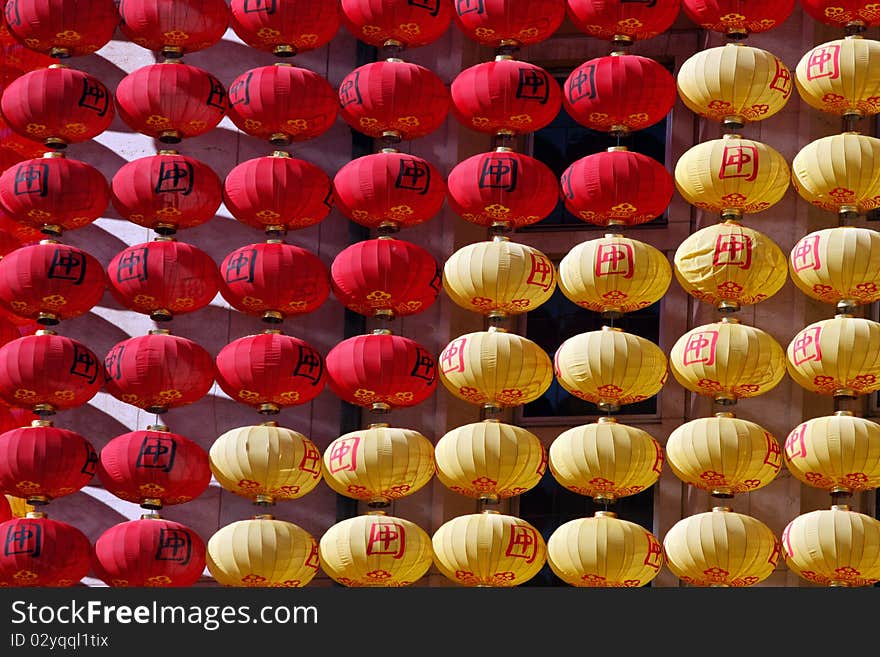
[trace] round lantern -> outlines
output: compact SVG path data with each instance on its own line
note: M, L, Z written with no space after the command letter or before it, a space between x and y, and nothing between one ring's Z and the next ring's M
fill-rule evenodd
M545 218L555 209L559 199L559 187L557 177L546 164L530 156L514 152L510 148L500 147L491 152L482 153L469 157L455 165L450 172L447 179L449 204L451 209L464 220L477 225L488 227L516 228L533 224Z
M880 25L880 14L872 3L867 3L862 0L800 0L799 4L807 15L823 24L844 29L849 33L859 32Z
M797 333L788 345L786 367L791 378L800 386L811 392L838 397L853 397L870 394L880 389L880 324L871 320L843 315L837 315L832 319L824 320L811 324Z
M457 585L469 587L512 587L520 585L535 577L546 562L546 543L535 527L521 518L490 511L483 513L462 515L449 520L438 528L432 537L435 564L441 573Z
M702 142L688 149L677 161L674 172L675 185L681 195L689 204L702 209L720 213L725 217L739 217L747 213L757 213L766 210L782 200L790 184L791 172L787 161L781 153L766 144L734 135L727 135L723 138Z
M95 543L92 563L96 576L111 587L189 587L196 583L204 572L206 548L204 542L196 532L181 523L163 519L155 515L146 515L138 519L116 524L101 534Z
M360 41L376 47L395 45L404 48L413 48L425 46L435 42L443 36L451 25L453 14L452 3L439 1L406 2L402 3L395 0L342 0L340 4L342 23L351 34Z
M778 292L787 280L786 256L774 241L764 234L733 221L724 221L703 228L688 236L679 246L674 255L674 270L676 279L685 291L695 298L725 310L736 310L745 305L751 305L764 301Z
M219 387L235 401L249 405L266 414L278 414L283 407L300 405L310 402L324 390L327 381L323 356L304 340L272 331L235 339L220 350L216 358L216 376Z
M320 258L306 249L277 240L269 240L264 243L257 243L238 248L227 255L219 265L220 278L219 289L222 296L233 308L249 315L261 317L268 322L281 322L285 318L315 311L328 299L331 290L329 270Z
M271 422L265 424L235 428L224 433L215 440L209 451L210 468L216 479L223 488L259 504L272 504L280 500L290 500L300 498L314 490L322 479L321 454L316 445L303 434Z
M671 469L678 479L699 489L708 491L714 496L727 497L760 489L772 482L781 469L782 457L780 445L774 436L757 424L734 417L732 413L716 413L714 417L698 418L676 428L670 435L666 444L666 456Z
M172 3L159 0L123 0L118 8L120 18L119 29L128 39L139 46L167 57L180 57L184 54L203 50L216 44L221 40L229 24L229 8L224 0L176 0Z
M561 291L569 300L581 307L610 316L615 316L647 307L661 299L668 289L672 279L672 268L665 254L651 245L616 234L608 234L601 238L585 241L572 247L559 263L558 272L558 284Z
M270 516L259 516L253 519L237 521L222 527L209 538L207 545L207 566L210 573L220 585L239 587L304 587L313 579L320 565L318 543L312 535L295 524L275 519Z
M821 586L842 587L860 587L871 586L880 581L880 522L870 516L853 511L844 505L835 505L831 509L814 511L798 516L787 525L782 534L782 542L786 565L805 580Z
M346 308L362 315L388 319L424 312L436 301L441 289L441 275L438 262L430 252L415 244L385 236L376 239L361 241L343 249L334 259L330 269L331 285L334 295ZM401 276L399 272L406 272L407 276Z
M780 27L794 11L795 0L775 0L755 5L746 5L740 0L682 0L682 10L687 17L703 29L719 33L731 39L745 39L750 34L761 33Z
M541 397L549 388L553 379L552 363L546 352L536 343L526 338L491 326L488 331L470 333L452 340L442 351L439 357L441 382L452 395L464 401L482 406L490 410L524 405Z
M555 266L545 254L528 245L510 241L506 236L496 236L490 241L476 242L460 248L445 261L443 272L443 287L450 299L462 308L495 318L516 315L533 310L549 300L556 288L557 276Z
M164 62L144 66L136 69L122 78L116 87L116 106L121 119L134 130L168 144L179 143L182 139L200 136L215 128L228 112L228 100L225 86L216 78L200 68L186 64L178 59L169 59Z
M230 27L241 40L252 48L271 53L278 57L290 57L322 47L331 41L339 30L341 18L337 3L315 2L303 2L299 0L278 0L271 2L254 4L248 0L230 0Z
M624 3L605 0L566 0L567 15L576 28L590 36L623 45L630 45L636 41L642 41L653 38L662 34L671 27L678 17L681 4L680 0L659 0L647 3Z
M850 411L838 411L833 415L814 418L801 423L789 434L785 442L784 457L787 468L798 480L807 485L834 493L849 493L872 490L880 486L880 424L855 416Z
M101 449L96 474L105 489L122 500L139 504L144 508L153 509L189 502L205 492L212 478L207 453L199 444L181 435L171 432L163 425L153 425L146 429L127 432L113 438Z
M661 545L653 534L637 524L617 518L615 513L599 511L592 518L579 518L560 525L551 535L547 542L548 565L557 576L569 585L577 587L639 587L647 585L658 575L664 562Z
M223 185L223 202L231 214L242 223L269 233L279 233L308 227L319 223L329 215L332 207L331 179L321 168L309 162L293 157L283 151L276 151L270 156L260 157L247 160L235 166L226 177Z
M6 27L15 39L35 51L59 58L88 55L97 51L110 41L119 22L119 15L113 0L78 0L75 4L59 0L6 0L4 10Z
M173 150L161 150L158 154L139 158L122 165L113 176L111 182L111 203L124 219L162 234L172 234L179 230L201 225L213 218L222 201L222 188L219 176L207 164Z
M652 59L638 55L618 53L589 60L576 68L568 77L563 86L563 106L570 116L581 125L597 131L623 135L633 131L645 129L662 121L671 110L678 98L674 77L664 66Z
M516 47L532 45L544 41L554 34L564 21L566 14L565 0L481 0L477 2L456 2L453 18L456 24L466 37L482 45L498 48L503 46Z
M433 550L430 536L416 524L402 518L384 515L370 514L344 520L331 526L320 538L319 549L321 568L334 581L348 587L394 587L409 586L424 576L433 563Z
M0 202L0 231L10 235L22 245L40 241L46 237L39 228L29 226L12 219L2 208L2 202Z
M69 524L47 518L43 512L29 512L25 518L16 518L0 524L0 539L7 548L0 555L0 587L74 587L89 574L92 546L87 537L80 530Z
M792 74L782 60L768 51L738 43L729 43L723 46L701 50L684 61L676 78L679 94L684 104L699 116L722 123L725 127L738 128L749 122L764 120L776 114L787 104L792 92Z
M449 111L450 97L448 88L434 72L422 66L397 59L389 59L367 64L357 68L344 78L338 89L339 111L342 118L353 129L370 137L390 139L394 141L417 139L436 131L444 122Z
M642 429L618 423L614 417L603 416L594 423L577 426L562 432L551 444L549 450L549 468L554 479L565 488L577 494L587 496L599 501L612 501L642 492L656 483L661 475L664 459L663 450L658 441Z
M880 60L880 42L858 36L848 37L820 44L804 54L795 68L795 82L800 96L807 105L826 113L854 118L874 115L880 112L880 74L876 73Z
M487 420L458 427L444 434L435 446L435 457L438 479L445 486L454 492L467 497L494 502L522 494L538 485L547 469L547 454L539 438L523 428L493 420Z
M650 340L604 325L600 330L581 333L565 340L556 351L554 359L554 372L561 387L575 397L593 403L606 410L617 410L620 406L645 400L657 394L663 386L667 378L667 360L663 351Z
M171 335L167 329L151 329L148 335L133 337L122 341L113 346L104 358L105 388L110 395L123 402L156 414L191 404L205 396L213 386L215 373L214 360L204 348L189 339Z

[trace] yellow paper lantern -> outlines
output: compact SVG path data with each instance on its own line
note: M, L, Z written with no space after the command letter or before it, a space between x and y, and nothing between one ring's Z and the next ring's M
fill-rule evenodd
M312 535L295 524L275 519L267 515L234 522L219 529L208 539L206 564L211 575L221 585L239 587L304 587L313 579L320 565L318 543Z
M552 385L553 367L549 356L538 344L526 338L492 326L488 331L475 332L461 336L450 342L440 353L440 380L450 393L462 400L487 407L502 408L523 405L540 397Z
M774 436L756 423L737 418L731 413L716 413L714 417L699 418L677 427L670 435L666 444L666 456L671 469L679 479L699 489L708 491L714 495L730 495L758 490L772 482L780 471L782 464L782 449Z
M863 117L880 113L880 42L854 35L820 44L805 53L797 64L795 71L795 80L798 91L805 103L823 112L841 116Z
M264 424L231 429L217 438L209 450L209 462L213 475L223 488L255 502L272 503L277 500L288 500L300 498L316 488L322 477L321 454L317 446L304 435L294 430L278 426L273 421Z
M519 495L533 488L539 483L547 468L546 452L539 438L523 428L493 420L486 420L482 422L468 424L454 429L442 436L435 446L435 458L438 478L444 486L457 493L468 497L494 501Z
M843 504L824 510L813 511L794 518L783 531L782 542L786 565L803 579L824 586L859 587L872 585L880 581L880 522L870 516L853 511Z
M548 564L553 572L567 584L577 587L641 587L651 582L659 573L664 561L660 543L652 533L639 525L625 520L618 519L614 513L599 511L594 517L577 519L564 523L555 530L547 541Z
M719 403L732 402L738 399L753 397L766 393L777 385L785 375L785 352L776 340L769 334L758 328L741 324L736 319L724 317L721 321L697 327L687 332L676 341L670 352L670 367L676 380L690 391L712 398Z
M850 493L870 490L880 487L880 424L855 416L850 411L838 411L834 415L814 418L799 424L787 437L784 450L784 460L789 471L804 484L834 493Z
M613 500L641 492L656 483L661 475L664 459L662 446L651 435L639 428L620 424L613 417L600 417L597 422L571 428L561 433L550 445L548 458L550 471L556 481L570 491L599 500Z
M727 507L715 507L712 511L683 518L671 527L663 541L666 564L672 573L682 581L695 586L722 587L743 587L755 585L770 576L776 568L782 547L770 528L754 517L733 512Z
M576 397L594 403L606 410L616 410L619 406L644 400L657 394L667 379L667 360L663 351L647 339L625 332L618 328L603 326L601 330L578 334L564 341L556 352L554 362L555 373L561 387Z
M733 221L724 221L699 230L688 237L679 245L674 257L674 270L677 281L690 296L723 309L738 309L742 306L755 304L770 298L782 288L787 278L786 255L767 235Z
M667 291L672 279L672 268L665 254L651 245L615 234L608 234L603 237L581 243L572 248L560 261L558 285L563 294L574 303L591 311L618 315L649 306L659 300Z
M375 424L366 429L345 434L332 441L324 452L324 475L326 483L336 492L350 498L363 500L372 504L385 504L412 494L426 485L435 474L434 448L431 442L423 435L415 430L390 427L384 424Z
M811 298L828 303L838 304L842 308L850 306L870 304L880 299L880 231L851 226L841 226L813 232L801 238L792 249L789 258L791 277L796 287Z
M880 205L880 139L850 132L823 137L806 144L793 158L791 167L793 187L803 199L822 209L847 216L862 214Z
M792 92L792 76L786 65L775 55L759 48L747 46L741 43L729 43L723 46L704 49L696 53L683 62L676 79L680 97L688 108L700 116L732 126L740 127L747 122L759 121L775 115L787 104Z
M379 514L369 514L347 519L333 525L322 535L319 544L320 565L323 571L336 582L348 587L399 587L411 585L425 575L433 563L433 552L430 536L415 523L401 518Z
M470 244L454 252L445 262L443 272L443 288L452 301L464 309L492 317L501 317L523 313L537 308L551 297L556 287L556 271L551 259L533 247L511 241L505 236L496 236L492 240Z
M825 395L851 397L873 393L880 389L880 324L871 320L838 314L834 318L813 323L797 333L788 345L786 366L789 374L797 384L809 391Z
M448 521L439 527L432 537L435 565L443 575L456 584L469 587L512 587L520 585L536 576L546 562L546 543L536 528L523 519L490 511L459 516Z
M690 148L677 161L674 171L674 178L677 190L689 204L702 209L719 213L726 217L734 217L761 212L773 206L783 198L790 184L791 171L785 157L773 148L763 143L731 134L719 139L705 141Z

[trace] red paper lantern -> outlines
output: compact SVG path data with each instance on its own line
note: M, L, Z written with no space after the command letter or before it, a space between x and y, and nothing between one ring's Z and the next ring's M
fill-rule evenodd
M26 73L41 68L45 68L57 62L51 58L41 54L17 42L7 43L0 42L0 83L4 88L8 83Z
M193 312L205 307L214 299L219 289L219 275L216 263L207 253L192 245L166 238L155 241L129 246L115 256L107 266L109 288L114 298L126 308L148 315L155 321L170 321L174 316Z
M22 246L22 242L12 233L0 228L0 257L4 257Z
M172 335L165 329L152 329L148 335L134 337L117 343L104 358L105 390L117 399L152 413L159 414L194 403L204 397L212 388L215 373L214 360L204 348L189 339Z
M222 181L210 166L200 161L172 150L162 150L158 154L139 158L125 164L117 170L111 181L111 202L122 217L138 225L152 229L161 234L172 234L179 230L202 225L214 217L222 201Z
M112 439L101 449L96 474L105 489L120 499L139 504L145 508L157 508L189 502L203 493L211 482L211 472L207 452L195 442L181 435L170 432L162 424L119 435Z
M16 518L0 524L0 539L7 548L0 552L0 587L73 587L89 574L92 546L85 534L69 524L47 518L44 513L32 512L25 518Z
M850 29L857 32L880 25L880 12L873 4L864 0L800 0L800 4L806 14L815 20L830 26Z
M675 79L669 71L655 60L638 55L614 54L587 61L575 69L568 77L563 86L563 105L571 117L580 124L595 130L613 133L625 133L650 127L665 118L675 103L678 97Z
M115 114L113 98L108 88L97 78L85 72L62 65L53 65L47 68L32 71L13 80L5 90L0 101L0 110L9 127L24 138L40 142L51 148L63 148L68 144L88 141L100 134L110 126Z
M225 0L125 0L119 3L120 31L132 42L144 48L168 56L177 56L206 49L220 41L229 25L229 9Z
M550 124L560 112L562 105L562 95L560 85L548 71L539 66L507 57L498 57L495 61L481 63L464 70L456 76L451 85L452 113L461 124L478 132L492 134L522 134L536 131Z
M15 339L0 347L0 398L7 404L42 413L51 413L84 405L96 395L103 383L99 376L100 363L93 351L77 340L42 329L35 334Z
M368 136L408 140L425 136L437 130L443 124L449 111L450 99L448 88L434 72L420 65L395 59L371 63L357 68L346 76L341 83L338 96L341 116L350 127Z
M78 491L91 481L96 471L98 456L91 443L78 433L57 427L46 421L36 421L32 426L17 428L0 435L0 492L25 499L32 504L43 504Z
M681 7L681 0L655 0L646 3L636 2L620 2L616 0L566 0L568 18L579 30L590 36L624 45L653 38L663 33L672 26L678 17Z
M466 37L483 45L497 48L505 45L524 46L535 44L548 39L560 27L566 16L566 7L565 0L455 0L454 5L455 11L454 20Z
M275 332L268 332L263 334L248 336L235 340L220 350L216 359L217 382L221 389L235 401L249 405L266 414L275 414L285 407L305 404L313 400L324 390L327 380L324 359L319 352L303 340Z
M10 128L6 122L0 116L0 173L10 166L23 160L42 156L46 149L43 145L21 136Z
M341 0L342 23L354 37L372 46L381 47L390 42L397 43L406 48L414 48L428 45L436 41L445 34L451 24L453 12L451 3L447 0L421 0L414 2L401 2L397 0Z
M257 243L238 248L226 256L220 265L220 293L233 308L249 315L261 317L268 321L279 322L288 317L312 312L322 305L330 295L329 269L318 256L301 247L274 240L264 243Z
M0 202L0 230L10 235L19 241L21 245L37 242L45 238L45 235L38 229L14 220L2 210L2 202Z
M92 565L97 576L110 587L188 587L196 583L204 571L206 560L206 550L204 542L196 532L183 524L151 516L147 516L140 519L120 523L107 530L96 540Z
M746 3L741 0L681 0L684 14L701 28L726 35L731 38L746 38L749 34L765 32L778 27L786 21L793 11L796 0L774 0L758 3Z
M0 495L0 523L3 523L14 518L13 513L11 507L7 498L5 495Z
M336 35L340 26L340 14L337 2L316 2L309 0L274 0L267 2L254 2L250 0L231 0L230 7L231 11L230 24L233 30L248 46L263 51L270 52L279 57L287 57L317 49L329 43Z
M0 434L4 433L13 429L30 426L33 421L40 417L31 411L24 409L0 405Z
M55 57L85 56L95 52L111 41L120 18L113 0L78 0L74 2L67 0L7 0L4 10L7 28L14 38L32 50Z
M321 222L328 216L332 208L331 178L319 167L306 161L291 157L283 151L277 151L274 155L251 159L237 165L228 173L223 186L223 200L230 213L240 222L268 233L279 233L308 227Z
M449 204L452 209L466 221L483 226L505 226L513 228L534 224L548 216L555 208L559 199L559 181L548 166L535 158L500 147L494 151L475 155L463 160L452 169L447 179Z
M675 189L673 177L662 164L647 155L629 151L622 147L611 147L607 151L586 156L575 161L563 173L560 179L563 200L570 213L586 222L600 226L619 225L633 226L650 221L663 214L671 201Z
M331 349L326 358L328 385L332 392L346 402L359 406L370 407L374 410L386 410L396 407L411 407L424 401L432 395L437 385L436 359L426 348L412 339L391 334L390 331L380 329L371 334L357 336L344 340Z
M8 149L4 147L0 147L0 174L14 165L24 160L25 158L14 151Z
M390 318L423 312L435 302L442 286L442 274L437 260L425 248L409 242L384 236L375 239L358 242L342 250L335 258L330 269L332 290L339 301L352 311L368 316Z
M225 87L219 80L202 69L184 63L177 59L171 59L164 62L138 68L121 79L116 90L116 104L121 119L130 127L136 131L155 138L164 143L178 143L183 139L203 135L216 127L228 111L228 101Z
M396 231L401 227L410 227L427 221L439 213L447 194L447 186L440 171L432 164L423 158L391 149L385 149L381 152L356 158L343 165L337 172L333 181L335 206L349 219L360 225L370 228L388 228Z
M246 134L280 145L316 138L329 130L335 122L338 111L338 103L334 89L324 77L310 70L285 63L251 69L238 76L229 87L229 115L234 124Z
M0 259L0 305L18 316L34 320L44 325L53 325L65 320L85 314L100 302L106 288L106 278L104 268L98 260L84 250L52 241L22 247Z

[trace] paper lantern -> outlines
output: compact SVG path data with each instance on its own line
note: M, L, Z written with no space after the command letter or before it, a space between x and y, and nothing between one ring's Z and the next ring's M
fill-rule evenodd
M800 0L800 6L809 17L823 24L857 32L880 25L880 14L872 5L861 0Z
M443 435L435 446L435 459L437 466L437 476L440 482L455 493L468 497L493 502L523 494L539 484L547 468L547 454L539 438L528 430L492 419L456 427Z
M92 546L85 534L70 524L47 518L44 513L32 512L25 518L16 518L0 524L0 539L7 548L0 555L0 586L13 587L74 587L89 574Z
M662 34L671 27L678 17L681 5L680 0L658 0L652 3L623 3L606 0L566 0L567 16L577 29L590 36L622 45L629 45L636 41L642 41L653 38Z
M415 48L425 46L437 41L446 33L451 24L453 16L452 3L441 0L425 0L414 2L399 2L395 0L342 0L340 4L342 23L351 34L360 41L376 47L382 47L389 43L398 44L404 48Z
M120 31L132 42L145 49L159 53L166 57L180 57L185 54L204 50L218 43L222 38L229 24L229 8L223 0L175 0L171 3L158 0L124 0L118 8L121 21L119 25Z
M703 29L719 33L731 39L743 39L753 34L766 32L780 27L793 12L796 0L775 0L755 5L745 5L739 0L682 0L682 10L687 17Z
M455 2L453 20L466 37L482 45L497 48L503 46L512 46L516 47L532 45L546 40L560 27L566 16L565 0L480 0Z
M215 440L209 450L210 468L216 479L224 489L261 504L272 504L278 501L297 499L313 491L322 479L321 454L315 443L299 432L270 423L240 427L225 432Z
M575 304L594 312L616 315L644 308L660 300L668 289L672 279L672 268L665 254L651 245L616 234L608 234L603 237L582 242L571 248L558 265L558 285L562 293Z
M6 0L4 10L6 27L14 38L34 51L60 58L84 56L94 53L110 41L119 22L119 16L113 0L77 0L76 4L64 0Z
M605 409L616 410L619 406L639 402L654 396L661 390L668 376L666 355L659 347L647 339L604 325L600 330L578 334L565 340L556 351L553 362L555 375L561 387L575 397L596 404Z
M711 304L720 309L735 310L742 306L757 304L775 295L783 286L787 279L786 256L774 241L766 235L733 221L725 221L703 228L691 234L678 247L674 256L674 270L676 279L687 293L698 300Z
M640 587L649 584L659 573L664 562L661 545L653 534L635 523L619 519L614 513L599 511L594 517L571 520L559 526L551 535L547 542L548 565L557 576L569 585L577 587Z
M880 42L854 35L817 45L802 56L795 69L795 82L802 100L808 105L822 112L847 117L857 118L874 115L880 112L880 75L876 72L880 57Z
M443 270L443 287L450 299L464 309L491 317L505 317L509 315L517 315L533 310L548 301L556 289L557 276L554 264L547 256L537 249L528 245L510 241L507 236L497 236L489 241L475 242L458 249L446 260Z
M336 35L340 26L341 17L337 3L313 2L298 0L276 0L272 2L253 3L248 0L230 0L230 27L241 40L252 48L271 53L278 57L289 57L314 50L328 44Z
M39 228L32 227L14 220L6 213L2 209L2 203L0 203L0 230L10 235L14 238L19 241L21 245L40 241L46 237Z
M4 495L0 495L0 524L12 519L14 517L12 511L11 507L8 500L8 496Z
M687 332L676 341L670 352L670 368L676 380L685 388L700 395L711 398L718 403L735 403L738 399L754 397L765 393L774 388L785 375L785 352L772 335L758 328L741 324L738 320L726 317L721 321L697 327Z
M449 342L439 355L440 377L443 384L454 397L470 403L480 405L487 409L520 406L539 398L550 388L553 376L552 362L546 352L536 343L526 338L491 326L488 331L480 331L463 335Z
M237 521L220 528L207 542L207 566L210 573L220 585L239 587L304 587L313 579L320 565L318 543L312 535L295 524L275 519L270 516L263 516L252 519Z

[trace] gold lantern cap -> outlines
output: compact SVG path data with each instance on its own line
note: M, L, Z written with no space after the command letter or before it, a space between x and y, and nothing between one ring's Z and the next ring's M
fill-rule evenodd
M626 146L622 145L618 145L614 146L611 146L606 149L606 152L628 152L629 150L630 149Z
M43 519L48 517L46 513L41 511L28 511L25 517L31 519Z
M597 424L617 424L618 420L614 417L610 416L601 416L597 418Z
M731 507L725 506L715 506L710 510L714 513L727 513L732 512L732 511Z
M594 513L594 517L599 518L603 517L610 518L617 518L617 513L610 511L605 510L601 510Z

